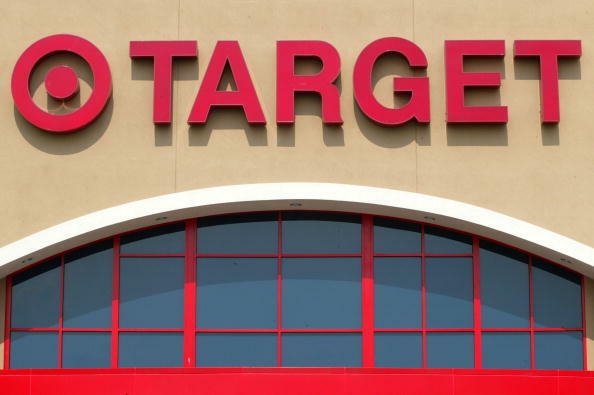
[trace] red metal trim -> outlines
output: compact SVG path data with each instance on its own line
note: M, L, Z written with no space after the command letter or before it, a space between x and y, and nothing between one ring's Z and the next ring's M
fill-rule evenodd
M375 367L374 342L374 328L375 324L374 319L374 266L373 252L374 248L373 239L373 217L369 215L362 215L362 298L361 302L362 308L362 367Z
M534 291L533 286L532 263L532 256L529 256L528 268L529 272L529 304L530 326L530 345L531 365L531 369L535 369L535 347L534 324Z
M478 369L482 368L482 341L481 328L482 327L481 314L480 279L480 268L479 239L475 237L473 239L473 286L474 320L474 367Z
M196 254L195 257L198 258L277 258L279 254Z
M471 258L475 255L471 254L425 254L425 257L433 258L434 257L467 257ZM422 257L422 254L374 254L374 257Z
M418 332L422 333L427 332L427 333L436 332L473 332L476 330L473 328L448 328L438 329L434 328L414 329L398 328L400 329L382 328L380 329L374 329L374 332Z
M569 267L542 257L536 254L488 237L476 235L468 232L441 225L409 219L373 214L373 217L384 218L403 222L414 223L421 225L427 225L431 227L447 230L472 237L477 237L481 240L492 242L521 253L532 256L569 271L578 275L583 276L583 274ZM66 254L81 248L110 239L141 231L158 227L171 225L187 221L185 220L174 221L150 225L114 235L98 239L91 242L85 243L26 266L10 274L10 276L23 272L31 267L45 262L55 258L62 254ZM333 210L262 210L260 211L243 211L206 216L201 218L206 218L222 216L228 216L251 213L290 212L313 212L358 215L363 215L359 213L347 211ZM273 253L270 257L276 257Z
M583 347L582 345L583 351L583 369L588 371L588 362L587 358L588 354L587 345L586 310L587 312L586 299L586 294L585 279L583 275L581 278L581 282L582 316L582 327Z
M421 227L421 255L422 253L421 262L421 306L422 328L422 364L423 368L427 368L427 314L426 291L426 270L425 247L425 226L424 223Z
M183 332L186 330L183 328L178 329L174 329L166 328L168 329L154 328L118 328L117 331L120 332L175 332L180 333L178 332Z
M173 257L179 257L181 258L187 256L184 254L122 254L121 253L120 258L146 258Z
M4 369L10 369L10 351L11 319L11 301L12 281L12 277L6 277L6 283L5 316L4 339Z
M63 348L63 326L64 304L64 275L65 271L64 262L64 253L60 260L60 298L58 332L58 368L62 368L62 364L63 354L62 352Z
M184 367L196 367L196 338L195 334L196 326L196 294L197 290L196 279L196 266L197 264L195 256L197 247L197 219L191 219L186 222L185 243L186 250L185 261L184 299Z
M277 294L277 367L282 367L282 256L282 249L283 245L282 240L282 213L278 211L277 220Z
M111 350L111 368L118 368L119 335L118 331L119 323L119 294L120 272L120 237L113 238L113 264L112 271L113 269L112 290L112 327Z
M426 268L425 257L475 257L475 250L472 255L466 254L425 254L425 226L446 229L461 234L466 234L473 237L473 244L479 240L487 240L529 255L530 318L531 322L529 329L508 328L479 328L479 335L485 331L529 331L531 336L531 367L534 368L534 333L542 331L583 331L584 339L584 367L587 367L586 355L587 351L585 343L586 336L585 325L585 295L584 278L582 274L564 266L498 241L483 237L479 237L465 232L438 225L430 224L404 219L399 219L403 221L421 224L422 248L421 255L415 254L408 255L394 254L378 254L374 256L420 256L422 261L422 315L423 325L422 329L411 330L389 329L372 329L371 333L386 331L420 331L423 335L423 366L426 367L427 352L426 337L427 332L444 332L453 331L457 332L476 331L476 324L474 329L426 329L426 295L425 272ZM583 328L534 328L534 318L532 268L532 261L535 257L541 259L549 263L580 275L582 283L582 314ZM183 329L118 329L119 309L119 263L120 255L119 246L120 242L119 237L112 236L85 244L35 263L13 273L7 277L7 304L5 313L6 317L5 350L5 365L8 369L10 356L10 317L11 311L10 300L12 276L34 266L58 257L63 260L65 253L111 238L114 240L114 268L112 308L112 367L117 367L118 333L122 331L131 332L140 331L153 332L186 332L186 323ZM363 333L361 329L331 330L318 330L282 329L281 317L282 309L282 274L281 270L283 257L365 257L364 251L360 254L282 254L282 211L277 211L279 220L279 250L277 254L254 255L254 257L277 257L279 261L278 311L279 311L278 328L271 332L278 332L278 363L280 367L282 352L281 336L283 332L348 332ZM61 338L64 331L110 331L102 328L64 329L63 323L57 328L15 328L11 330L23 330L27 331L46 330L58 331ZM128 254L124 256L132 257L167 256L186 257L190 254L182 254ZM169 223L157 224L123 233L122 235L147 229L171 225L182 221L175 221ZM203 256L222 257L250 257L250 255L199 255L195 250L192 254L192 259ZM63 320L63 294L64 280L62 279L61 288L61 306L60 319ZM361 218L363 227L364 217L369 217L372 222L375 216L358 214ZM373 314L373 305L365 304L362 299L362 310L370 307ZM242 331L240 330L217 330L213 331L227 332ZM479 291L479 307L480 305L480 283L475 288ZM194 339L195 332L200 332L193 327L191 332ZM64 274L64 264L62 260L62 278ZM373 245L371 245L371 258L373 259ZM356 214L337 211L336 213ZM60 345L59 356L63 353ZM476 278L476 268L472 277ZM312 211L310 210L290 210L294 211ZM230 213L224 215L234 215L238 213ZM481 353L475 349L475 361L477 352ZM185 312L184 321L187 317L187 312ZM385 217L397 220L397 218ZM262 330L261 333L269 330ZM186 271L185 276L189 276ZM214 330L204 330L205 332ZM184 347L188 346L184 342ZM328 212L319 210L319 212Z

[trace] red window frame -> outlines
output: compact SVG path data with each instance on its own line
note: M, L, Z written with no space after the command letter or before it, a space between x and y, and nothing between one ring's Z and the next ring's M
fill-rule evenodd
M198 225L200 218L195 218L151 226L109 237L71 249L18 270L7 277L6 294L4 353L4 369L10 369L10 336L12 331L49 331L58 332L58 369L62 368L63 332L111 332L111 368L118 368L119 332L173 332L184 333L183 368L196 367L196 334L206 332L240 333L244 332L277 333L277 367L281 367L282 357L282 333L336 333L343 332L360 333L362 337L362 368L374 368L374 334L381 332L416 332L422 334L422 368L427 369L427 332L472 332L474 336L474 369L482 369L482 333L487 332L528 332L530 336L531 371L535 369L535 356L534 341L535 333L561 331L582 332L583 370L587 370L587 348L584 277L581 273L551 261L498 241L439 225L405 219L356 213L332 212L358 215L361 219L361 254L282 254L282 213L292 211L317 212L314 210L287 210L278 212L278 250L276 254L200 254L197 248ZM197 296L196 271L197 259L202 257L258 257L277 258L278 271L277 280L277 328L264 330L252 329L197 329L196 304ZM345 329L282 329L282 260L287 257L361 257L362 322L361 328ZM179 329L135 329L119 328L119 288L120 259L127 257L185 257L184 294L184 327ZM63 328L64 282L64 255L77 249L106 240L113 240L112 317L111 329L87 328ZM528 255L529 287L529 328L482 328L481 317L479 244L481 240L493 242ZM421 301L422 327L418 329L376 329L374 321L374 257L421 257ZM427 328L426 287L425 281L427 257L472 257L473 273L473 328L439 329ZM60 299L58 328L11 328L11 292L13 276L34 266L48 261L60 257ZM533 258L537 258L579 275L581 280L582 328L536 328L534 324L534 303L532 269ZM120 254L120 239L124 235L152 228L170 225L185 222L185 254ZM421 254L374 254L373 234L375 217L420 224L421 228ZM447 230L472 237L472 254L427 254L425 248L425 230L427 226ZM234 215L242 213L230 213L222 215ZM317 211L327 213L332 211Z

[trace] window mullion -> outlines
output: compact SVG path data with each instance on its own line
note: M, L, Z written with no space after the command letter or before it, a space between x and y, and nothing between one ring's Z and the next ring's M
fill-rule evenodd
M184 367L192 367L196 366L196 288L196 251L197 223L196 219L186 220L185 239L185 261L184 302Z
M362 327L363 367L374 367L375 363L374 336L374 285L373 262L373 217L369 215L363 215L362 218Z

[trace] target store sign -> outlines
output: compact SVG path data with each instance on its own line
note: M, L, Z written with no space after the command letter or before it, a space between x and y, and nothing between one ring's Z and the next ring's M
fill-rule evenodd
M11 85L15 106L25 119L40 129L54 133L69 133L85 127L96 119L103 111L111 95L112 81L108 61L97 47L83 38L71 35L61 34L40 39L24 51L14 67ZM278 41L276 79L276 124L293 124L295 120L294 103L296 93L307 92L319 94L321 98L322 121L326 124L342 125L340 93L336 82L341 72L341 60L338 51L329 43L321 41ZM373 95L372 74L375 63L383 54L394 53L402 55L412 69L425 69L429 64L422 49L412 42L399 37L388 37L376 40L365 47L358 56L353 71L353 84L354 98L360 110L371 120L381 125L394 126L411 121L422 123L430 123L430 82L428 77L396 77L393 81L393 92L408 92L411 99L404 105L395 109L382 105ZM188 124L205 124L213 107L241 107L249 124L263 124L267 121L238 41L218 41L202 80L188 119ZM447 123L506 123L508 118L507 106L465 106L465 87L498 88L501 84L501 74L497 72L465 72L463 66L465 57L505 57L505 44L504 40L459 40L444 42L447 116ZM65 52L78 55L89 65L93 76L93 90L87 101L79 108L69 114L52 114L37 106L33 100L29 86L30 77L37 64L46 56ZM169 124L172 120L172 65L176 58L196 58L199 54L197 41L132 41L130 45L130 57L135 58L151 58L154 62L153 122L157 124ZM560 57L581 57L581 40L515 40L514 45L514 57L538 57L540 64L541 122L556 123L560 121L558 61ZM48 95L57 100L65 101L76 95L80 89L76 71L66 66L56 66L45 75L45 88ZM296 74L294 61L299 57L317 58L322 64L321 72L310 75ZM231 91L219 91L218 87L227 63L238 89Z

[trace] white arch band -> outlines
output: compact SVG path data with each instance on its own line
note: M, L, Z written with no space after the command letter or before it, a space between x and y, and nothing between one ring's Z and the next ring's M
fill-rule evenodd
M275 183L238 185L208 188L170 194L128 203L99 211L56 225L0 248L0 276L4 276L29 264L89 242L127 231L156 224L159 220L166 222L215 214L264 210L283 210L292 209L345 211L388 216L442 225L499 241L546 258L594 278L594 248L529 223L479 207L459 202L417 193L370 187L327 183L305 183Z

